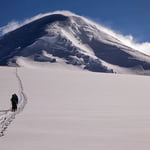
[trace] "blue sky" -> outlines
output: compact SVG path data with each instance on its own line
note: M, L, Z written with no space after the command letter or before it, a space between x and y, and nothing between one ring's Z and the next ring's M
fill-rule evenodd
M13 1L7 0L1 0L0 9L0 26L4 26L5 25L9 22L13 20L21 21L28 18L32 17L40 13L45 13L58 10L68 10L80 15L88 17L102 24L120 32L125 35L131 34L132 35L139 41L150 41L150 1L148 0L11 0Z

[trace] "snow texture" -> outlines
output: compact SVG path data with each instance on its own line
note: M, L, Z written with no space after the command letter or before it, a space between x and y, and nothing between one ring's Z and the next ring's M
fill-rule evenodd
M18 114L22 111L23 111L24 108L27 102L27 97L25 95L21 79L20 78L18 73L18 69L16 68L15 74L16 78L18 81L18 85L19 89L18 93L19 95L19 99L18 108L16 112L12 112L11 109L11 108L7 110L0 110L0 136L4 136L4 133L10 124L15 118L16 114Z
M150 77L146 76L123 75L109 74L93 73L86 71L84 72L79 70L75 71L71 71L67 69L45 68L38 66L31 68L26 68L22 67L18 69L18 73L23 85L23 92L28 96L28 103L22 113L18 115L15 120L9 127L5 135L0 138L0 146L2 150L8 150L12 149L19 150L42 150L40 149L49 150L49 149L56 150L92 150L90 149L98 150L102 149L103 150L142 150L140 149L149 150L150 146L150 128L149 130L150 122L150 108L149 94L150 84ZM0 80L1 84L0 87L1 95L0 104L1 110L7 108L8 104L9 95L12 91L12 89L16 91L18 88L18 82L16 78L15 68L9 68L0 68ZM8 114L6 118L10 118Z

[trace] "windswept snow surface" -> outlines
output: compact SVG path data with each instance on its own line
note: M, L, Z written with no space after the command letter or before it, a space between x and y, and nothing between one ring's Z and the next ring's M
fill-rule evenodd
M56 150L150 150L150 103L149 99L150 77L144 76L105 74L77 71L71 71L63 69L57 70L59 69L33 68L26 68L22 67L17 69L24 86L24 92L27 94L28 102L23 112L17 116L8 129L5 135L0 138L0 148L3 150ZM1 93L0 106L1 110L9 108L9 99L12 93L18 90L18 84L14 72L16 68L0 68L0 89Z

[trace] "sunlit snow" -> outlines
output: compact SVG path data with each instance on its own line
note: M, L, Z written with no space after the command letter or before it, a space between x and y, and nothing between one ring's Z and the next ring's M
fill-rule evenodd
M92 150L90 149L99 150L142 150L140 149L149 150L150 144L149 140L150 138L150 108L149 94L150 84L150 78L146 76L122 75L93 73L85 71L85 72L79 70L73 71L63 68L58 69L52 68L45 68L35 65L37 67L24 67L18 68L18 74L23 84L24 92L28 98L28 102L25 107L22 113L16 115L16 117L8 127L3 137L0 137L0 146L2 150L8 150L13 149L20 150L50 150L48 149L57 150ZM0 110L10 109L10 98L12 93L16 92L18 93L19 87L15 72L17 68L5 67L0 67L0 89L1 93L0 106Z

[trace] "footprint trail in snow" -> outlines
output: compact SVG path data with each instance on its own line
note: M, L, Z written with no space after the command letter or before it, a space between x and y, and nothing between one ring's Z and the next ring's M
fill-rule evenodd
M18 70L16 67L15 74L15 75L18 81L19 91L18 90L19 95L19 99L18 108L16 112L12 112L11 109L5 110L0 110L0 138L2 135L3 137L6 130L10 124L15 118L16 115L23 111L24 108L27 103L27 98L24 92L24 90L22 82L18 72Z

